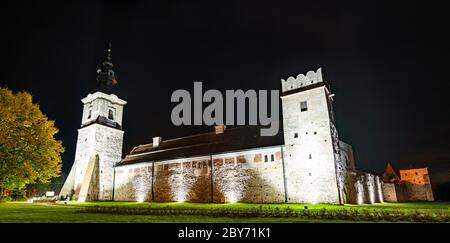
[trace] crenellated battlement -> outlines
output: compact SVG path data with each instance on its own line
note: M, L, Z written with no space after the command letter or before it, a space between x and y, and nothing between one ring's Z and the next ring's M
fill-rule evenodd
M312 70L307 72L306 75L302 74L298 74L297 77L290 77L285 80L286 79L281 79L282 93L292 90L293 90L311 85L318 83L323 82L322 71L320 67L316 72L312 71Z

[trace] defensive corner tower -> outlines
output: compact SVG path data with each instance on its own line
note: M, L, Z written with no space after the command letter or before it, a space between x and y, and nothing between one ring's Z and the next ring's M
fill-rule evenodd
M282 102L285 148L287 202L300 203L327 203L340 204L344 203L344 191L345 165L341 164L339 149L339 141L334 119L333 106L333 96L322 76L322 71L320 67L316 72L310 71L305 74L300 74L296 77L290 77L286 80L281 79L282 91Z

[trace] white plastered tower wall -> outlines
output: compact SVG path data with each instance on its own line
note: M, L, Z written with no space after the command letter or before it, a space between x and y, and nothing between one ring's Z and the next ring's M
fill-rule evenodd
M96 92L93 94L88 94L85 98L81 100L83 104L83 112L81 126L84 126L89 123L95 121L99 117L105 117L114 122L122 126L123 107L127 102L119 98L113 94L106 94L102 92ZM112 113L112 119L107 117Z
M124 131L121 130L123 106L127 103L113 94L106 94L102 92L97 92L93 94L90 94L82 100L83 104L83 115L80 129L78 129L78 137L74 163L68 178L65 183L61 195L69 195L73 192L78 195L82 185L88 163L91 158L98 155L99 161L99 167L98 200L112 200L113 196L114 165L122 159L122 153L123 139Z
M340 161L339 142L336 129L333 121L332 100L331 95L322 78L321 68L316 71L309 71L306 75L300 74L296 78L290 77L286 80L282 80L282 102L285 149L287 196L288 202L297 203L330 203L337 204L342 203L341 192L344 182L342 181L345 176L345 169Z

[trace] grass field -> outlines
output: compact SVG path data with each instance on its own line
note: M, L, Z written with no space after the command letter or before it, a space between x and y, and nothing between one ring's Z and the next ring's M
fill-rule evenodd
M423 211L436 210L445 210L450 212L450 202L417 202L395 203L360 204L362 205L350 204L342 205L320 204L310 205L312 204L254 204L242 203L222 204L200 203L186 203L188 202L180 203L175 202L159 203L149 203L145 202L141 203L135 202L69 202L67 206L80 206L84 207L95 206L114 207L112 206L131 207L160 207L183 208L256 208L262 206L262 207L279 208L286 208L288 207L297 210L304 209L305 206L312 210L317 209L326 209L335 210L344 208L358 210L377 210L388 209L415 210ZM58 202L59 205L65 205L61 202Z
M412 217L418 214L436 214L443 215L446 220L450 214L450 203L445 202L388 203L368 205L327 205L321 204L315 205L293 204L245 204L241 203L223 204L179 203L146 203L124 202L87 202L83 203L73 202L66 205L62 203L44 205L19 202L11 202L9 203L0 203L0 222L105 222L124 222L185 223L209 223L214 222L221 223L226 222L233 223L237 222L241 223L294 222L371 222L375 221L364 218L351 219L347 218L345 220L329 218L307 218L298 216L292 217L249 217L207 216L203 214L196 215L196 212L203 212L204 210L217 211L231 210L244 211L268 211L276 209L296 211L300 212L304 211L306 206L310 212L319 212L338 213L343 211L364 213L365 214L385 214L391 212L395 212L400 213L407 217L410 215ZM80 212L83 209L95 209L102 208L104 209L113 208L129 210L137 209L145 211L148 210L170 210L170 212L176 212L179 210L185 210L190 215L170 214L171 213L161 215L145 214L112 213ZM376 222L384 222L384 220L377 219ZM401 222L405 220L398 220Z

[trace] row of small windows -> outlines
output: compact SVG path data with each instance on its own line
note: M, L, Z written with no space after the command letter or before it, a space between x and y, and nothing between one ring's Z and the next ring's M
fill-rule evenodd
M269 155L264 155L264 162L269 162ZM275 157L274 154L271 154L270 156L270 160L271 162L275 161Z
M113 120L114 120L114 113L112 109L109 109L108 112L108 119ZM87 119L90 119L92 115L92 110L89 110Z
M309 154L308 157L308 159L312 159L312 154ZM292 157L292 154L289 154L289 157Z
M298 138L299 136L298 137L298 132L295 132L294 134L294 138ZM317 135L317 132L315 131L312 133L315 135ZM308 132L305 133L308 134ZM325 141L326 141L326 140L325 139Z
M290 87L291 90L295 88L294 87L292 84ZM310 84L313 84L314 82L314 80L312 80L311 79ZM304 83L300 83L300 86L303 86L304 84ZM305 81L305 85L307 84Z
M156 165L156 167L155 167L157 171L167 171L173 169L180 169L182 165L184 170L185 169L196 169L207 168L209 163L209 161L191 161L193 162L174 163L170 164L166 164ZM143 166L145 167L133 168L135 169L130 168L127 173L137 173L148 172L152 172L152 166ZM123 173L120 171L118 170L119 173Z
M155 165L155 171L166 171L174 169L203 169L207 168L211 166L209 160L204 160L200 161L196 161L173 163ZM243 164L248 162L245 156L236 156L238 157L217 158L213 160L213 167L228 166L236 166L240 167L242 163ZM264 155L260 154L254 154L253 158L253 162L257 163L262 161L267 162L274 162L277 160L281 160L281 152L277 152L274 154L268 154ZM127 173L151 172L151 166L143 166L145 167L134 168L134 169L130 168ZM117 170L116 173L122 173L122 170Z
M418 172L415 172L415 175L418 175ZM406 176L409 174L405 173L403 174Z

